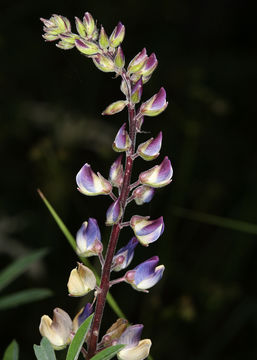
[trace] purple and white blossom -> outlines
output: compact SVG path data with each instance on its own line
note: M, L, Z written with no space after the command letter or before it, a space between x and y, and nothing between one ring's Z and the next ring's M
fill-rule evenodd
M125 345L125 346L122 350L118 352L117 356L119 360L143 360L147 358L149 354L151 345L151 340L149 339L140 340L143 327L142 323L141 324L133 325L128 327L122 334L119 339L117 343Z
M76 332L82 323L91 315L93 311L93 307L91 303L87 303L76 315L73 320L72 324L73 328L73 332Z
M122 216L123 213L119 197L118 199L111 204L107 211L106 216L106 220L105 224L108 226L111 226L115 224L119 221Z
M123 155L120 155L114 162L111 166L109 173L109 180L113 186L118 187L118 188L122 185L123 179L124 174L123 171L122 159Z
M149 203L152 199L154 195L155 191L155 189L149 186L143 185L142 185L138 187L132 192L132 196L135 201L137 205L141 205L145 203Z
M162 132L160 132L157 136L156 138L152 138L143 143L138 146L137 153L140 157L147 161L153 160L159 156L160 148L161 150L162 140Z
M143 65L144 66L148 59L147 53L145 48L143 48L143 50L134 57L131 61L128 66L128 72L132 74L133 73L137 72L142 69Z
M135 289L139 291L148 292L147 289L152 287L162 278L165 267L162 265L157 266L159 260L159 256L155 256L140 264L134 269L127 272L124 277L125 281L131 285Z
M112 190L112 185L99 173L95 174L92 170L90 165L86 163L80 170L77 175L76 177L76 181L78 186L78 190L83 194L85 195L92 196L101 195L101 194L105 195L109 194Z
M150 169L144 172L143 172L139 175L139 179L141 183L152 187L157 188L165 186L169 184L172 180L173 171L170 160L169 160L167 156L166 156L160 165L157 165Z
M76 238L77 252L79 256L83 256L88 257L98 255L102 252L103 248L103 246L101 240L101 234L97 223L97 219L89 218L88 222L85 221L77 233Z
M118 250L118 251L113 258L112 266L112 270L117 272L124 269L129 266L134 256L134 250L138 243L137 237L133 237L125 246Z
M129 149L131 145L131 140L126 130L125 131L126 125L126 123L124 123L119 130L117 134L113 143L113 147L114 151L121 152L129 150Z
M163 217L159 217L158 219L154 220L149 220L148 216L146 217L135 215L131 218L130 223L130 225L133 230L135 235L139 241L142 245L147 246L151 243L156 241L162 234L164 230L164 226Z
M158 115L165 110L168 104L168 102L166 100L166 92L164 88L162 87L159 91L158 93L153 96L147 101L141 105L140 109L140 113L147 116L156 116Z

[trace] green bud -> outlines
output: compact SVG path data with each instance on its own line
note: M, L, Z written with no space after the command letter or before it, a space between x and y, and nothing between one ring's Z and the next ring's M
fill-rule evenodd
M124 38L125 34L125 28L124 26L120 21L113 31L110 37L110 46L114 48L118 47L120 45Z
M107 49L109 45L109 42L108 37L102 25L101 28L99 38L99 44L102 49Z
M117 101L109 105L102 113L102 115L112 115L121 112L125 107L128 103L128 101L122 100L118 101Z
M74 47L75 45L75 40L80 38L79 37L77 34L70 33L66 33L64 34L60 34L60 36L58 37L62 38L60 39L68 43L73 45Z
M125 63L125 58L122 50L120 46L119 46L116 53L115 57L114 62L116 66L116 67L120 68L120 69L124 67Z
M78 32L81 37L86 37L87 33L86 35L86 29L82 21L77 17L75 17L76 28Z
M56 45L57 47L62 49L64 50L68 50L72 49L75 45L73 42L73 44L65 41L66 40L60 40Z
M87 35L90 37L94 32L95 28L95 24L94 20L92 16L89 12L86 12L83 18L83 23L85 27Z
M102 71L105 72L114 72L114 62L108 57L104 55L98 54L97 55L93 57L93 61L97 68Z
M75 44L78 50L82 53L86 55L94 55L98 53L99 51L99 49L97 45L90 41L89 41L82 39L76 39L75 42Z

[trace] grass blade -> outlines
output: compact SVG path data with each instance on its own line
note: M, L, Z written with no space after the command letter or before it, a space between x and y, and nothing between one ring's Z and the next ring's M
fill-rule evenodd
M94 356L93 357L91 360L109 360L113 358L124 346L125 345L113 345L115 346L111 346L101 351Z
M18 360L19 358L19 347L17 342L15 341L17 340L13 340L9 345L6 350L3 357L3 360Z
M66 360L77 360L79 356L80 352L85 340L86 335L90 327L93 317L94 314L92 314L84 321L77 331L69 347L67 354Z
M1 290L7 286L14 280L28 269L30 265L41 258L47 253L47 249L41 249L36 251L35 251L17 260L16 260L6 268L0 272L0 289Z
M175 216L186 218L190 220L197 221L208 224L213 225L224 228L231 229L231 230L244 232L250 234L257 235L257 224L254 224L238 220L227 218L221 217L200 212L198 212L178 207L173 207L173 212Z
M17 292L13 294L0 297L0 310L4 310L26 304L32 302L44 299L52 295L52 291L48 289L39 288L35 288L33 289L26 290L18 292Z

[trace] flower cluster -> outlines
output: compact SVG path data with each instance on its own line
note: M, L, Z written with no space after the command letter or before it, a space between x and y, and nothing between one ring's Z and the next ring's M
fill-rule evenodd
M117 355L119 360L145 359L149 354L151 343L150 339L140 340L143 325L129 325L125 319L118 319L107 331L100 342L98 338L100 325L97 319L102 316L106 296L110 286L122 282L129 283L136 291L147 292L163 277L164 265L159 265L159 256L154 256L125 272L124 276L114 279L110 278L111 272L118 272L128 268L133 259L136 247L139 243L146 247L158 240L164 230L163 216L152 220L149 216L133 215L129 221L124 221L126 207L133 199L138 206L150 202L155 194L156 189L168 185L172 180L173 171L170 160L167 156L158 164L139 174L137 181L131 184L131 174L134 161L139 157L146 161L155 160L160 154L162 143L162 132L137 145L136 138L141 132L145 117L157 116L165 110L168 104L165 91L163 87L149 99L140 104L144 84L148 82L157 66L158 62L154 53L148 56L145 48L134 57L125 69L125 57L121 46L125 33L125 26L119 22L109 37L103 27L98 29L95 21L90 13L86 12L82 20L75 18L77 33L73 33L68 19L59 15L53 15L49 20L41 19L44 24L44 33L43 38L47 41L56 41L59 48L67 50L76 47L82 55L92 59L97 68L104 72L113 72L122 79L120 88L125 98L108 105L101 115L112 115L128 108L128 122L123 123L117 133L112 145L114 151L120 154L110 167L108 178L93 170L89 164L85 163L78 172L76 179L78 190L84 195L92 196L101 195L109 195L112 201L106 212L106 226L113 226L105 257L103 253L104 247L101 240L101 232L96 219L90 218L83 223L76 236L77 254L81 257L97 256L102 266L102 276L99 288L93 271L80 262L71 272L67 284L69 295L74 297L83 296L94 290L96 303L93 311L93 304L87 304L72 320L66 312L58 308L54 310L53 321L46 314L41 318L40 331L42 335L47 337L55 349L61 349L70 343L80 324L94 311L95 314L90 331L85 340L87 344L86 358L90 359L98 351L112 345L121 344L126 345ZM133 233L131 240L116 252L116 248L121 230L126 226L130 227Z

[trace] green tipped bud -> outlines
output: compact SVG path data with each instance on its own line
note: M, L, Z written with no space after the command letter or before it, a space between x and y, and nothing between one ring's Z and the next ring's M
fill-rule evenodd
M71 43L65 41L65 40L61 40L55 45L59 48L65 50L69 50L73 48L74 48L75 45Z
M114 48L118 47L120 45L124 38L125 34L125 27L120 21L113 31L110 37L110 46Z
M86 55L94 55L98 53L99 51L99 49L97 45L90 41L80 39L76 39L75 42L75 44L78 50L82 53Z
M80 38L79 37L77 34L69 33L64 33L66 34L62 34L59 36L61 40L62 40L67 43L72 44L74 47L75 45L75 40Z
M108 57L104 55L98 54L94 57L93 56L93 61L97 68L102 71L105 72L114 72L114 62Z
M127 98L129 94L128 90L128 87L125 81L123 80L122 79L120 89Z
M76 28L78 32L81 37L85 37L87 36L86 29L82 21L77 17L75 17Z
M86 32L89 37L92 36L95 30L95 24L94 20L92 16L89 12L86 12L83 18L83 23L85 27L86 31Z
M125 107L128 103L128 101L120 100L121 101L117 101L109 105L102 113L102 115L112 115L121 112Z
M116 53L115 57L114 62L117 68L122 69L124 67L125 63L125 58L121 47L119 46Z
M136 55L131 61L128 66L128 72L130 73L134 73L140 70L145 64L148 58L145 47L141 52Z
M58 15L52 15L52 16L49 20L42 18L39 19L44 23L44 28L42 29L46 32L43 36L44 39L48 41L53 41L58 39L60 34L66 33L71 31L71 28L70 23L68 19L62 16Z
M107 35L102 25L101 28L99 38L99 44L102 49L107 49L109 45L109 40Z

